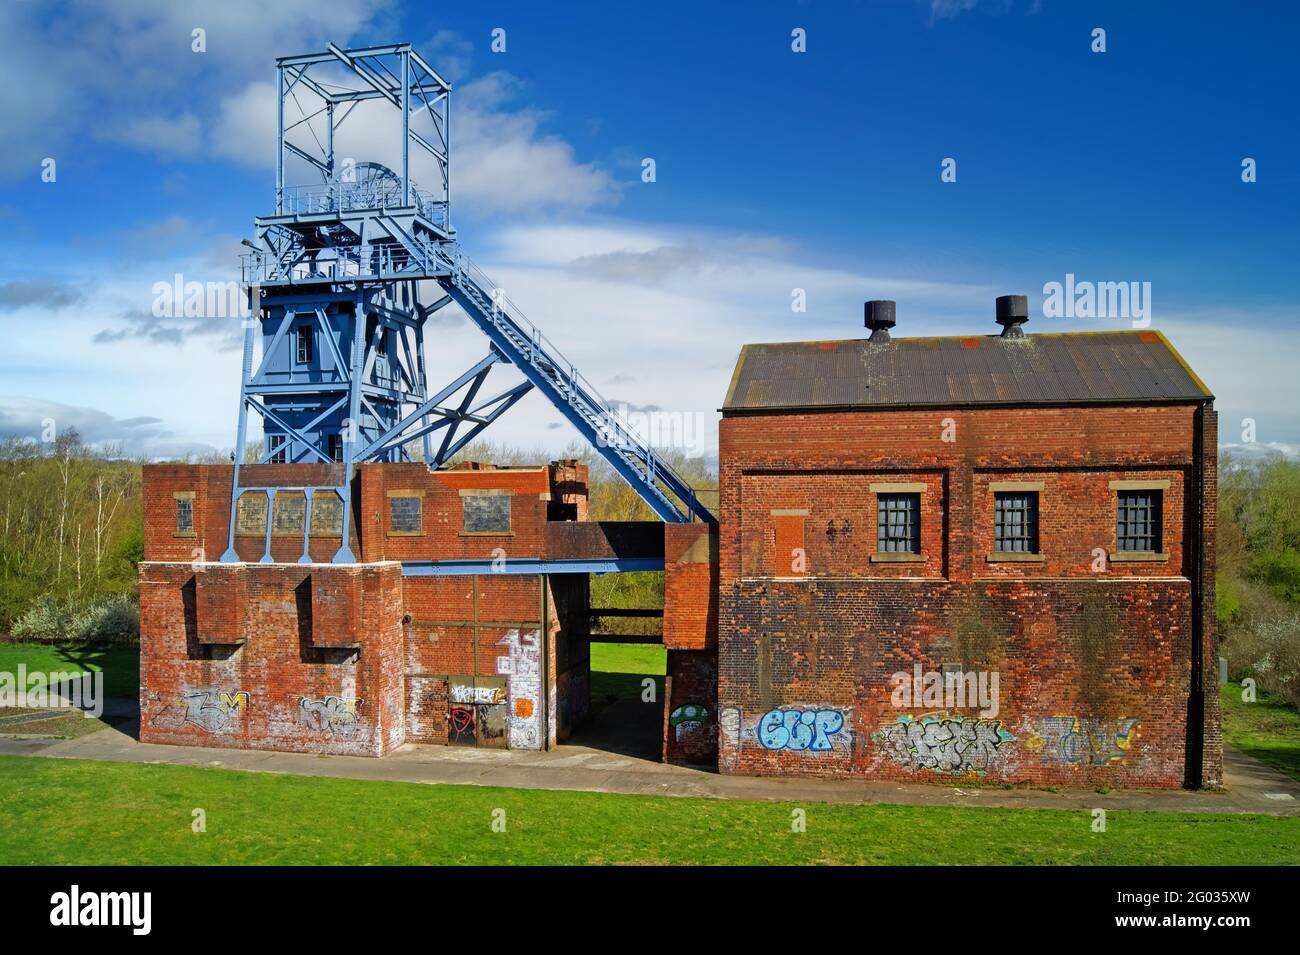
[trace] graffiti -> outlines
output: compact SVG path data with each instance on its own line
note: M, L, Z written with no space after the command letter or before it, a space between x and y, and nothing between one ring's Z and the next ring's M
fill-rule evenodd
M508 744L511 749L540 749L542 740L539 715L541 691L540 631L535 630L522 633L518 630L510 630L497 644L509 647L509 657L498 657L498 672L502 672L502 662L508 675Z
M1138 734L1139 722L1133 718L1122 718L1111 720L1083 718L1070 715L1057 715L1040 719L1038 732L1025 742L1029 748L1040 751L1042 762L1061 762L1073 764L1103 765L1126 758Z
M461 704L494 705L504 704L506 700L506 689L504 685L480 684L476 682L452 682L449 688L449 697L452 702ZM475 678L466 678L472 681Z
M346 699L336 696L328 696L322 699L300 698L299 720L315 731L325 732L334 736L353 737L360 729L358 709L363 704L361 699Z
M757 739L766 749L777 750L803 751L819 753L832 751L835 738L842 734L841 742L846 749L850 748L849 734L844 713L836 709L773 709L763 716L757 725Z
M222 692L212 688L183 691L180 698L167 706L154 721L158 726L175 728L187 723L211 732L221 732L229 729L235 719L243 716L250 699L248 692L240 690L232 693Z
M986 772L993 766L1002 746L1016 738L1002 727L1002 721L964 717L949 717L945 711L926 715L917 719L907 715L900 716L897 721L872 734L872 738L888 748L889 756L912 769L929 769L941 772Z
M448 743L455 745L474 745L476 741L474 711L472 707L454 706L449 708L448 721Z
M739 759L743 718L741 709L737 707L726 707L719 712L719 749L720 761L722 768L734 770L738 766Z
M669 723L675 734L675 738L679 743L699 732L708 718L708 709L700 704L684 704L671 711Z

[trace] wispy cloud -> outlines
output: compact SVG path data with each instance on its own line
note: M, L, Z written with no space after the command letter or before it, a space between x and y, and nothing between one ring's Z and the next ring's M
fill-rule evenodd
M9 311L32 306L39 306L54 309L62 308L76 304L84 299L84 293L80 288L66 283L41 279L35 280L17 280L0 284L0 311Z
M38 398L16 396L0 397L0 438L16 437L40 441L47 433L47 425L52 425L54 433L60 434L75 430L86 444L97 447L114 446L127 456L154 459L217 454L217 449L212 446L180 437L158 417L146 416L119 418L97 409Z

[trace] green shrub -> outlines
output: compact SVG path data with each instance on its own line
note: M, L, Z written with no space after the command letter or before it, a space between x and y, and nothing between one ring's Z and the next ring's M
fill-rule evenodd
M125 595L109 595L79 605L73 601L62 602L47 594L37 599L13 624L11 634L14 640L87 647L120 647L137 645L139 640L139 617L137 605Z
M1240 610L1223 629L1222 652L1228 657L1230 677L1235 681L1248 677L1255 679L1260 689L1295 706L1300 706L1300 608L1280 600L1265 589L1247 584L1240 584Z

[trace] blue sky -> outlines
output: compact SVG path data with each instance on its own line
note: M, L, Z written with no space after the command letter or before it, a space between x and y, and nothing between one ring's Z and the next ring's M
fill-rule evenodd
M1166 332L1218 395L1224 444L1239 443L1241 418L1256 419L1258 443L1294 454L1300 447L1294 267L1299 245L1295 38L1300 15L1291 3L1088 3L1016 0L881 0L869 2L463 4L118 2L102 5L14 0L0 45L0 245L0 433L34 433L45 416L151 456L233 445L239 362L229 321L150 319L151 285L179 273L199 281L233 279L238 243L273 200L274 55L408 39L457 84L453 100L453 212L464 246L608 396L642 407L713 417L744 341L860 337L863 299L897 298L900 335L993 331L993 297L1013 291L1031 295L1031 332L1129 328L1127 320L1047 318L1036 308L1048 281L1150 282L1152 326ZM497 439L558 449L573 436L538 396L531 396L494 427ZM433 373L461 371L484 350L477 334L451 316L440 321ZM807 290L807 312L791 312L791 289ZM207 52L191 52L192 28L207 30ZM656 182L640 181L642 158L656 160ZM57 181L41 182L41 161L56 159ZM506 52L490 51L492 29L506 30ZM1258 181L1242 183L1241 162L1256 160ZM956 159L956 182L941 182L943 159ZM793 29L806 30L807 52L791 51ZM1096 27L1106 29L1106 52L1091 51Z

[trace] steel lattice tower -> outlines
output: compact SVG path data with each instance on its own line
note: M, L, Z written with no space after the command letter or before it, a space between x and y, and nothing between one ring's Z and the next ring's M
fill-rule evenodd
M222 562L238 561L234 546L238 498L251 492L268 496L267 562L272 508L276 491L304 491L306 499L305 563L313 495L336 495L343 503L343 543L333 561L354 562L349 546L349 489L357 462L412 460L407 447L419 441L428 466L437 469L532 389L538 388L665 521L714 520L689 485L614 415L603 397L460 250L451 221L451 86L408 43L346 50L330 44L325 52L278 58L276 200L274 214L256 218L255 250L243 257L242 280L249 293L252 316L245 329L229 540ZM426 326L430 315L454 301L488 338L488 353L447 385L430 393L425 372ZM395 109L399 169L374 161L335 161L335 134L358 106L372 100ZM344 479L338 484L294 488L241 485L250 409L261 416L265 440L257 463L339 462ZM514 365L524 380L482 399L479 393L494 365ZM319 182L286 186L286 159L319 176ZM412 151L433 172L432 181L418 184L411 177ZM422 302L422 285L437 292ZM286 123L287 107L300 117Z

